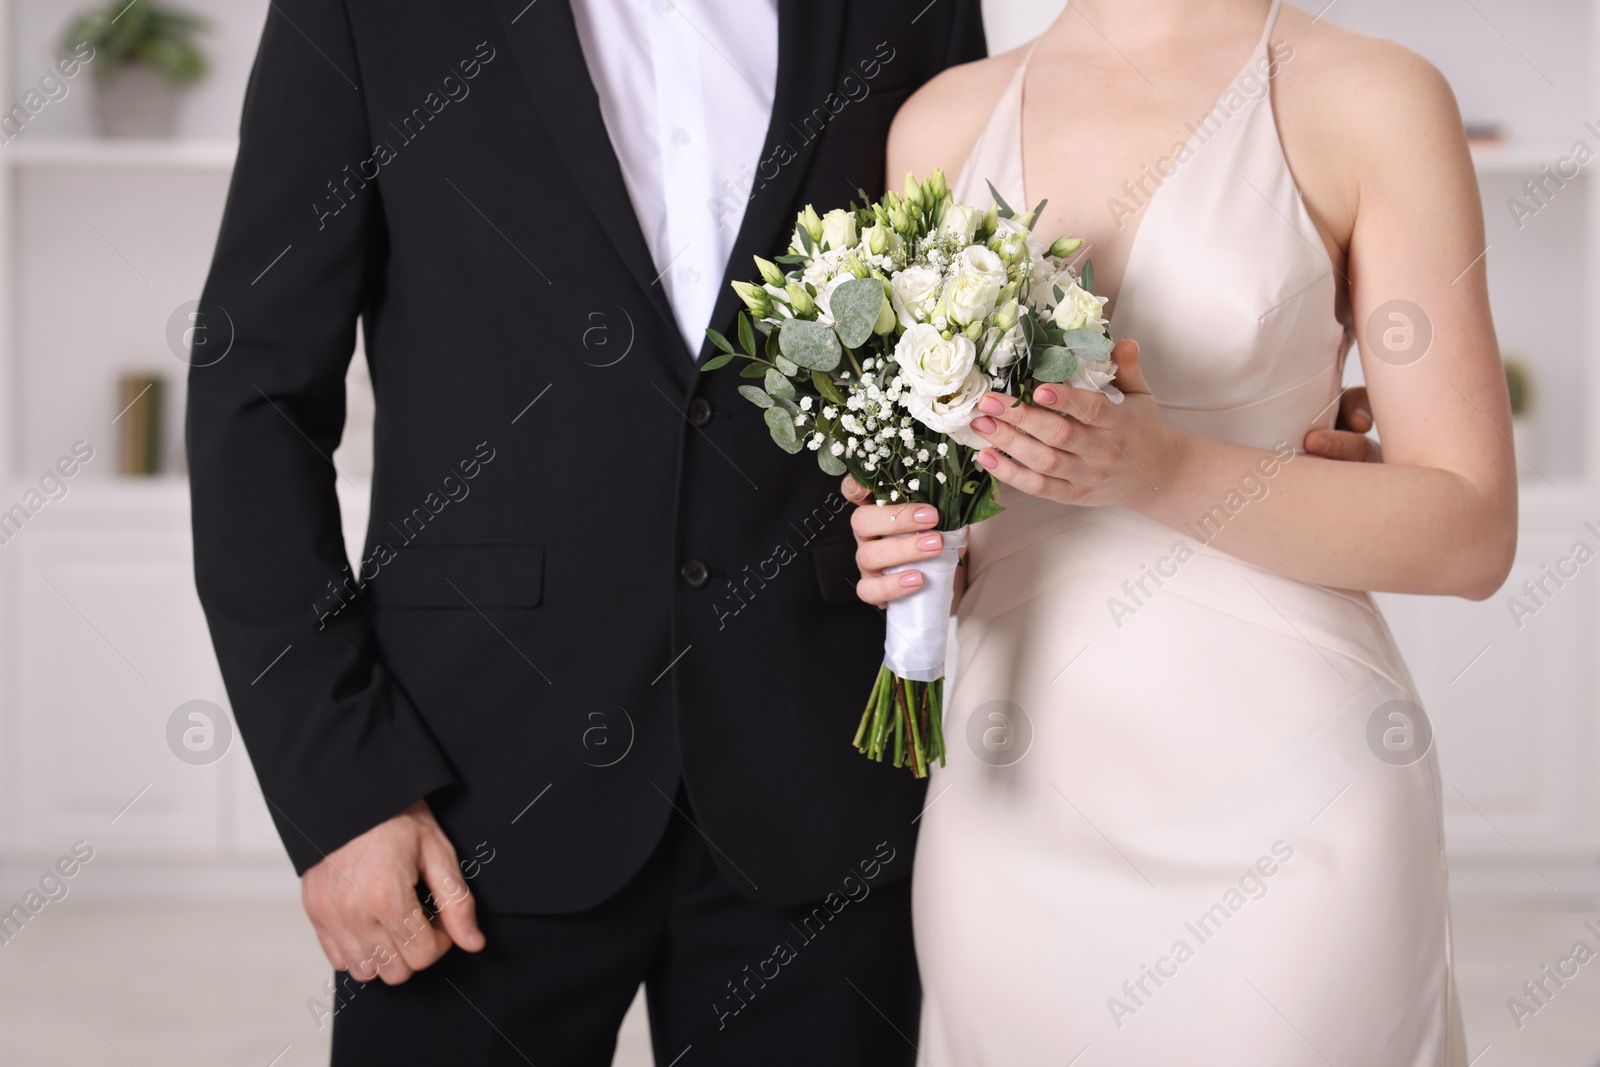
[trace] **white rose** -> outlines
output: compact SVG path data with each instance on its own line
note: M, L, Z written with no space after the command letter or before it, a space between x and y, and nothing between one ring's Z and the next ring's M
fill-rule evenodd
M1002 282L998 282L990 275L971 273L957 273L946 282L942 294L950 321L965 326L973 322L982 322L994 310Z
M949 396L941 397L912 394L906 401L907 408L915 419L933 431L947 435L956 442L971 448L983 448L988 446L988 442L971 430L970 425L978 402L989 389L989 378L974 367Z
M976 347L970 338L959 334L946 340L932 324L915 324L903 334L896 347L895 354L902 376L913 394L937 398L951 393L972 373L976 359Z
M822 218L823 242L828 249L837 250L851 248L857 244L857 223L854 213L843 209L835 209L827 212Z
M1024 340L1024 335L1020 325L1014 325L1002 335L997 327L990 327L985 335L979 352L988 352L986 365L991 373L998 373L1013 364L1021 353Z
M1073 388L1100 391L1115 403L1120 403L1123 399L1123 394L1113 383L1116 373L1115 361L1108 359L1093 361L1079 360L1075 371L1066 384Z
M1053 314L1054 323L1063 329L1089 328L1099 330L1104 329L1105 319L1102 308L1109 298L1091 294L1075 282L1061 285L1064 293Z
M971 245L962 251L956 258L956 273L961 274L976 274L993 280L998 288L1005 285L1007 278L1007 271L1004 263L996 253L981 245Z
M965 242L970 242L985 217L985 213L973 207L952 201L947 204L939 224L939 233L956 237Z
M894 275L891 281L891 302L902 326L909 330L918 323L917 312L921 311L923 304L937 293L941 280L939 272L923 266L912 266Z

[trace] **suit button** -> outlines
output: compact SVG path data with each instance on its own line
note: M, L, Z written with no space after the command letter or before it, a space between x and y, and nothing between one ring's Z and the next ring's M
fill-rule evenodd
M704 428L711 421L713 414L713 408L709 401L702 397L696 397L691 402L688 409L687 416L692 425L698 428Z
M683 564L680 570L681 578L691 587L697 589L704 587L709 581L710 575L708 567L701 561L691 559Z

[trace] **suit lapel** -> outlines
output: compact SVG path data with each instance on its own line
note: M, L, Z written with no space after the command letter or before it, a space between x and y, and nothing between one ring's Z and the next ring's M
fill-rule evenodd
M676 320L636 216L599 107L599 99L587 67L568 0L492 0L530 94L558 152L592 212L659 319L658 326L667 338L665 356L680 385L688 385L693 368Z
M828 115L824 100L835 88L847 0L779 0L779 61L773 113L756 173L755 186L732 250L710 324L727 335L742 304L731 288L731 281L755 279L754 255L770 258L782 251L800 205L795 202L815 153L817 123L807 127L805 121L816 109ZM777 174L763 184L762 173L777 165ZM707 341L700 352L706 359L711 347ZM841 204L818 205L820 211L845 205Z

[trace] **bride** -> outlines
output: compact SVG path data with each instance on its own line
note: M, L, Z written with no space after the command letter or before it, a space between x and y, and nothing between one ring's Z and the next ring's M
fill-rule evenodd
M1065 387L1041 387L1031 408L989 398L972 428L992 445L979 458L1003 484L1004 513L972 530L948 715L949 765L933 775L915 867L914 916L925 1000L922 1052L933 1065L1459 1065L1467 1063L1452 966L1437 764L1413 684L1368 590L1487 598L1503 583L1515 548L1516 499L1507 398L1487 302L1481 206L1459 116L1443 77L1412 53L1266 0L1076 0L1030 47L948 71L907 101L890 134L889 174L960 166L957 199L989 204L988 182L1017 209L1049 198L1036 232L1084 237L1115 336L1121 402ZM863 600L882 605L919 585L918 571L883 573L940 551L931 508L860 507L854 515ZM1358 342L1384 462L1336 463L1296 450L1308 430L1331 426L1349 343Z

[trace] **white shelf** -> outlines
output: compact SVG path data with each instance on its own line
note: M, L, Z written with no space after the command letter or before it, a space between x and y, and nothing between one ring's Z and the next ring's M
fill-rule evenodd
M1472 156L1475 168L1480 175L1534 176L1546 165L1554 167L1557 162L1571 154L1571 145L1540 146L1512 142L1499 145L1472 145ZM1590 168L1584 166L1577 172L1579 177L1586 174Z
M0 164L16 168L216 170L225 172L232 167L238 148L237 140L226 140L44 139L28 140L20 138L0 148Z

